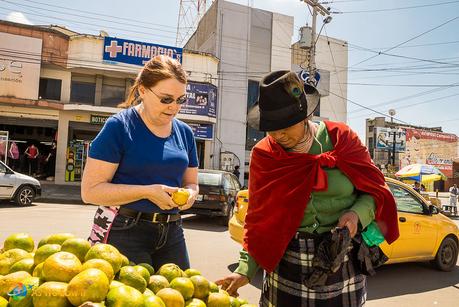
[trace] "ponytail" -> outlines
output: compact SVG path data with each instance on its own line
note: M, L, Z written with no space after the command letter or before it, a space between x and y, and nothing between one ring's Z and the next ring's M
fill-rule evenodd
M139 93L138 95L139 84L138 80L135 80L134 84L131 87L126 101L123 102L118 105L119 108L128 108L136 105L139 104Z

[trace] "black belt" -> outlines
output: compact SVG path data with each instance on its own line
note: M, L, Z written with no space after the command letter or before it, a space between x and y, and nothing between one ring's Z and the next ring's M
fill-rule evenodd
M153 223L167 223L176 222L180 220L182 215L178 214L174 214L154 213L146 213L134 210L127 208L121 207L118 212L118 214L128 217L131 217L137 219L145 220L149 221Z

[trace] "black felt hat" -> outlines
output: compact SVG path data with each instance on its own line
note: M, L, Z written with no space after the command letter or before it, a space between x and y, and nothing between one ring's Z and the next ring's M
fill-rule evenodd
M260 83L258 100L248 113L247 121L250 126L261 131L275 131L289 127L303 120L314 112L319 104L320 99L320 95L316 88L300 80L296 73L286 70L272 72L262 78Z

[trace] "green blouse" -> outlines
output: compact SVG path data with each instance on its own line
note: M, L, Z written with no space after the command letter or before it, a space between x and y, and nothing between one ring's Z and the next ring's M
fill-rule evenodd
M359 216L360 229L365 229L374 219L375 203L373 197L368 194L363 194L356 190L350 180L337 168L330 169L324 168L328 177L328 191L312 192L311 197L300 225L298 231L313 233L323 233L329 231L336 226L341 215L346 211L352 210ZM333 145L324 123L320 122L315 139L309 151L310 154L317 154L333 150ZM252 279L259 267L253 258L245 250L241 250L240 254L239 265L235 272L246 276L250 279Z

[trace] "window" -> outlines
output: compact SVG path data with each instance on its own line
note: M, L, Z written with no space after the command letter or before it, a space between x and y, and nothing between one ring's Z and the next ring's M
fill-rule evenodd
M62 80L56 79L44 78L40 78L39 87L39 97L40 99L61 100L61 94Z
M424 207L422 203L413 195L408 191L401 187L389 183L389 187L395 198L397 206L398 211L419 214L424 214Z
M126 88L124 79L120 79L110 78L104 77L102 87L101 105L105 106L114 107L121 103L125 100L125 92Z
M198 180L199 184L206 185L216 186L220 186L221 178L222 178L221 174L213 173L198 173Z
M70 100L77 103L84 104L94 104L95 98L95 88L96 90L95 78L94 76L80 75L72 75L71 88L71 95Z
M251 150L256 143L260 140L265 137L265 133L257 130L247 125L246 130L246 150ZM248 80L248 84L247 107L248 112L258 99L259 91L259 81Z
M3 164L4 163L0 163L0 173L6 173L7 169L6 168Z

